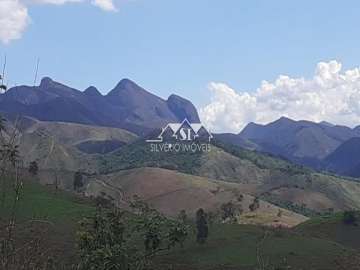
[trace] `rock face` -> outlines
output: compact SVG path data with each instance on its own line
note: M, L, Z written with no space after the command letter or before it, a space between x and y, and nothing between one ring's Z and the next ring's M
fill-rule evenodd
M199 123L200 121L198 114L196 109L191 102L177 95L172 94L174 95L169 96L168 100L167 101L168 106L178 119L183 119L187 118L189 122L194 123Z
M60 121L103 126L120 127L129 130L138 134L143 134L153 129L161 127L169 122L176 122L181 121L186 118L194 122L199 122L198 112L191 102L178 96L172 95L166 100L154 95L142 88L132 81L128 79L121 80L108 94L104 96L92 85L83 92L54 81L46 76L42 80L39 86L20 86L11 88L4 94L0 94L0 111L8 113L12 113L30 116L45 121Z

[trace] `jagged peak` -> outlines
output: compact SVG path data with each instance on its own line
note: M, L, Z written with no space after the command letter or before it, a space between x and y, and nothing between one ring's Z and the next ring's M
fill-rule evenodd
M127 78L122 79L117 85L116 88L125 89L133 88L134 87L139 87L135 82Z
M125 78L120 81L116 86L116 87L111 90L106 96L111 97L119 95L123 93L125 93L128 95L133 96L133 95L137 96L141 95L142 96L149 96L149 95L157 97L157 96L149 92L141 87L133 81L129 79Z
M89 87L85 89L84 93L88 95L95 96L102 96L102 95L97 88L93 86L89 86Z

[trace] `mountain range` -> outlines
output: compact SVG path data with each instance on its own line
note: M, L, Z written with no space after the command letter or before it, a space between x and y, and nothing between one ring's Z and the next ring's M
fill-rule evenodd
M280 119L265 125L250 123L238 134L219 134L218 138L223 141L238 145L246 148L268 153L280 157L284 158L298 164L304 165L319 170L324 170L344 175L356 177L360 176L360 155L357 149L360 149L360 127L351 128L344 126L336 125L326 122L317 123L309 121L296 121L282 116Z
M11 88L5 93L0 95L0 115L8 120L4 123L8 131L17 130L19 141L19 152L25 166L36 160L39 167L39 182L45 185L54 185L73 192L74 173L79 170L84 176L84 194L90 197L106 197L121 205L127 197L137 194L167 215L174 216L183 208L192 213L201 205L215 212L224 202L233 201L244 205L243 223L282 224L293 226L313 215L349 209L360 209L360 180L337 176L315 170L324 170L355 177L360 177L360 163L357 158L360 147L360 128L353 129L324 122L296 121L284 117L266 125L251 123L238 134L216 134L211 141L211 152L152 153L144 139L150 137L169 122L181 122L185 117L192 123L200 121L197 111L190 101L173 94L166 100L152 94L128 79L121 80L108 94L102 95L93 85L81 92L45 77L37 87L23 86ZM262 205L255 216L248 212L249 205L256 197ZM285 213L281 219L277 216L279 211ZM239 197L246 199L239 203Z
M122 128L126 129L137 134L143 134L155 128L158 128L170 122L176 122L181 121L185 118L192 122L199 122L199 117L196 109L191 102L177 95L172 95L166 100L154 95L142 88L132 81L128 79L121 80L107 95L103 95L93 86L88 87L85 91L80 91L57 82L45 76L41 81L40 86L18 86L11 88L5 93L0 96L0 111L8 113L12 113L30 116L43 121L55 121L68 122L99 126L106 126Z
M17 86L0 95L0 112L4 115L21 115L45 122L61 122L79 124L96 127L112 127L128 131L137 136L144 136L164 126L170 122L180 122L185 118L194 123L200 122L198 113L194 105L189 101L177 95L172 94L165 100L151 93L128 79L123 79L105 95L101 94L93 85L83 91L77 90L46 77L41 80L40 86ZM216 134L216 139L225 143L239 146L248 149L269 154L286 159L294 163L310 167L317 170L324 170L338 174L354 177L360 177L360 153L356 150L360 148L360 127L351 128L332 124L327 122L296 121L282 116L280 119L265 125L250 123L238 134ZM90 153L97 152L100 148L103 153L114 150L124 145L120 140L109 138L105 141L90 140L79 143L76 149ZM79 127L71 126L77 130Z

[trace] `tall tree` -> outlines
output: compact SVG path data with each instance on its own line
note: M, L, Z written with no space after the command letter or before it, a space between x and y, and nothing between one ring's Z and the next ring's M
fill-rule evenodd
M208 226L207 219L205 211L201 208L197 210L196 215L196 219L197 237L197 242L201 244L205 243L208 236Z
M38 172L38 163L36 161L32 161L29 165L29 166L28 170L31 175L36 176Z
M84 183L83 182L83 176L81 172L80 171L76 171L78 172L75 172L74 177L74 189L75 191L79 191L79 189L83 187Z

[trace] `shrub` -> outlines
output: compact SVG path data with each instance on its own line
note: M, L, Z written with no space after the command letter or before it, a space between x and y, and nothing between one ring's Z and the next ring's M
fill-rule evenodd
M38 169L38 165L36 161L32 161L29 165L29 169L28 170L30 174L34 176L37 175L39 167Z
M343 222L346 224L350 224L348 225L355 224L357 220L357 219L355 211L345 211L343 215Z
M254 198L254 199L253 203L249 205L249 210L252 212L256 210L260 207L260 203L259 198Z

